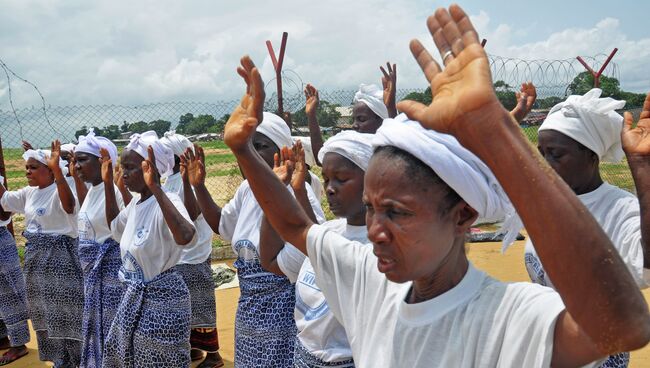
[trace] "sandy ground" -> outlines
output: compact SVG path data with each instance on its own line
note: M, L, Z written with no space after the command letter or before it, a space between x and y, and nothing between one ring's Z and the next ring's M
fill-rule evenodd
M504 255L500 254L500 243L476 243L468 245L468 255L476 267L485 271L495 278L505 281L529 281L523 265L523 242L518 242ZM226 361L226 367L233 367L234 349L233 343L234 339L234 318L240 289L235 289L220 290L216 291L218 316L219 336L222 356ZM34 367L45 367L52 366L38 361L38 355L34 336L31 343L27 346L31 349L28 356L7 366L11 368ZM637 368L645 367L650 368L650 345L646 348L633 352L630 367ZM643 295L650 301L650 291L646 290Z

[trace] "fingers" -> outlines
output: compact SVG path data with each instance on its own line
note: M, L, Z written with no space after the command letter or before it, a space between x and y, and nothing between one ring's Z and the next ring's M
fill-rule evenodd
M148 159L153 165L156 161L155 160L155 156L153 148L150 144L147 148Z
M478 34L471 22L469 17L460 6L455 4L450 6L449 11L452 18L455 22L461 35L462 35L462 40L465 46L466 47L472 44L479 44L479 39Z
M441 68L438 64L424 47L418 40L412 40L410 43L410 50L424 74L428 81L429 82L439 73L441 72Z
M439 24L442 28L442 34L444 37L446 42L442 45L448 45L453 53L454 56L458 56L461 53L465 46L459 29L455 21L446 9L438 9L435 13L435 17ZM444 64L449 62L447 60L451 61L451 57L446 60L443 60Z
M382 81L383 83L385 79L386 80L390 79L390 75L389 74L383 67L384 66L380 66L379 68L383 75ZM387 63L387 65L391 65L389 64Z
M650 118L650 94L649 92L646 96L643 106L643 109L640 115L640 119L646 119Z
M448 64L454 57L453 52L449 43L448 43L443 31L442 26L438 20L435 14L427 17L427 26L435 44L442 58L443 64ZM442 9L437 9L436 13L441 10Z
M632 130L633 120L633 116L630 112L626 111L625 113L624 111L624 122L622 130L622 134L623 134L631 130Z
M253 67L251 74L251 81L252 85L251 92L253 96L253 108L256 113L256 117L258 121L258 124L262 122L263 116L263 109L265 98L264 84L258 69Z
M402 100L397 105L398 110L406 114L409 119L417 121L421 121L422 112L427 106L419 102L414 101L410 100Z
M197 153L196 151L199 160L201 164L205 165L205 156L204 151L202 147L197 145L196 147Z
M274 156L274 168L278 168L280 165L280 157L278 153L275 153Z

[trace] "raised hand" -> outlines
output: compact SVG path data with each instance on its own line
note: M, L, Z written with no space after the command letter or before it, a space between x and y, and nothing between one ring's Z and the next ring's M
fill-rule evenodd
M628 158L637 157L650 156L650 92L646 97L639 120L633 129L633 115L629 112L625 112L624 117L624 124L621 135L622 147Z
M265 96L264 85L260 74L250 57L244 56L241 60L241 66L237 68L238 74L243 78L247 85L246 92L243 96L239 104L233 111L225 126L224 133L224 141L233 151L238 150L248 145L255 131L256 126L263 120L263 108Z
M419 41L413 40L410 44L411 51L430 84L433 98L429 106L413 101L402 101L398 103L399 110L406 113L408 117L421 123L424 127L458 136L458 130L472 123L480 122L493 114L486 114L487 109L505 111L496 97L492 84L488 58L478 39L478 35L465 12L458 5L451 5L449 10L439 9L427 19L427 25L445 65L444 71Z
M307 84L304 90L306 101L305 108L305 112L307 116L314 116L315 118L319 105L319 94L317 89L311 84Z
M196 186L205 184L206 173L205 168L205 158L203 148L195 144L194 146L195 150L187 149L182 159L186 161L186 170L189 182L192 186Z
M34 149L32 145L27 141L23 140L22 143L22 147L24 150L25 151L32 149L32 150Z
M396 64L391 65L388 61L386 64L387 68L388 69L384 69L381 65L380 69L383 75L381 80L383 88L383 99L384 103L387 108L390 118L394 118L397 114L396 103L396 93L397 75Z
M76 162L75 157L73 152L70 156L70 160L68 166L68 168L70 176L76 179L79 179L76 168Z
M305 152L300 139L294 145L292 149L292 153L294 160L294 169L292 174L290 183L292 188L296 191L303 188L305 184L306 175L308 171L305 162Z
M143 160L141 165L142 167L144 180L147 187L151 189L160 185L160 179L158 171L155 165L155 157L154 152L152 146L147 147L148 159Z
M102 179L104 183L112 183L114 179L113 173L112 162L108 150L104 148L100 148L100 157L99 159L101 167L101 173ZM115 179L117 185L117 181L121 181L121 172L118 164L115 170Z
M510 111L511 116L513 116L517 122L521 122L532 109L537 97L536 89L532 82L522 83L520 91L515 93L516 97L517 104L514 109Z
M187 148L185 152L180 157L180 172L183 182L189 182L189 174L188 170L189 160L189 156L186 157L187 153L193 151L189 148Z
M294 171L295 165L295 159L291 150L285 146L280 150L280 154L276 153L274 156L274 164L273 171L284 185L288 185L292 180L292 176Z
M61 168L59 164L60 160L60 155L61 149L60 151L61 144L59 140L56 140L51 143L51 152L50 156L47 161L48 166L52 172L57 173L57 172L61 172Z

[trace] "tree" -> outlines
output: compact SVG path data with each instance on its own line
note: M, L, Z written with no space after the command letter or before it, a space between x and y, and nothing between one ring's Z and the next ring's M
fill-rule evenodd
M123 123L120 127L120 131L123 133L125 133L129 131L128 128L129 130L129 124L125 121L123 121Z
M537 99L536 103L539 108L542 109L549 109L561 102L565 99L560 97L555 96L551 96L546 98L541 99Z
M142 121L140 121L129 124L129 129L127 129L133 133L141 133L145 132L149 130L149 126L146 122Z
M75 133L75 138L76 138L78 142L78 140L81 135L87 135L89 131L88 130L87 126L82 126L81 129L77 130Z
M511 86L502 80L498 80L493 84L495 91L497 97L504 107L508 110L512 110L517 104L516 95Z
M321 100L316 113L318 122L320 126L327 127L332 127L336 125L338 121L341 117L341 113L335 109L341 105L331 103L325 100ZM297 126L307 126L307 117L304 107L292 114L292 119L293 123Z
M205 114L207 115L200 115L192 119L184 128L182 133L187 135L200 134L207 132L209 128L215 125L217 121L214 116Z
M594 88L594 77L589 71L585 71L578 74L569 85L568 89L571 95L583 95L593 88ZM620 84L618 79L601 75L600 78L600 88L602 91L601 97L605 97L620 98L621 96Z
M406 95L403 99L404 100L411 100L419 102L428 105L430 104L432 100L432 95L430 86L429 88L428 86L424 92L412 92Z
M193 114L189 113L186 113L179 118L179 121L176 127L176 131L182 134L186 134L185 130L187 126L188 125L192 122L194 118Z
M171 122L163 120L155 120L148 123L148 130L154 130L157 134L159 137L163 137L165 133L166 132L170 130L171 126Z

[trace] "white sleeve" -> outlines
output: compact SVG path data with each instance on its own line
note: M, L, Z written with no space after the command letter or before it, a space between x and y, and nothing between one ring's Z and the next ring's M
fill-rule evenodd
M635 197L630 197L621 203L617 203L616 206L624 206L615 217L616 224L615 228L611 231L610 239L633 276L638 286L642 289L649 287L650 280L644 279L644 261L643 248L641 234L641 224L640 211L638 201Z
M241 209L243 199L246 189L250 190L246 182L243 182L237 190L234 196L221 210L221 216L219 224L219 235L228 242L232 242L232 239L237 223Z
M276 260L279 268L290 281L292 283L296 282L301 268L303 264L306 257L303 253L290 243L286 243L282 250L278 254Z
M121 210L117 216L112 220L110 226L111 230L112 238L118 242L120 242L126 226L129 214L133 206L137 202L136 198L132 199L132 204Z
M22 188L17 191L6 191L0 200L0 204L4 210L4 211L9 212L24 213L25 211L27 192L28 188Z

